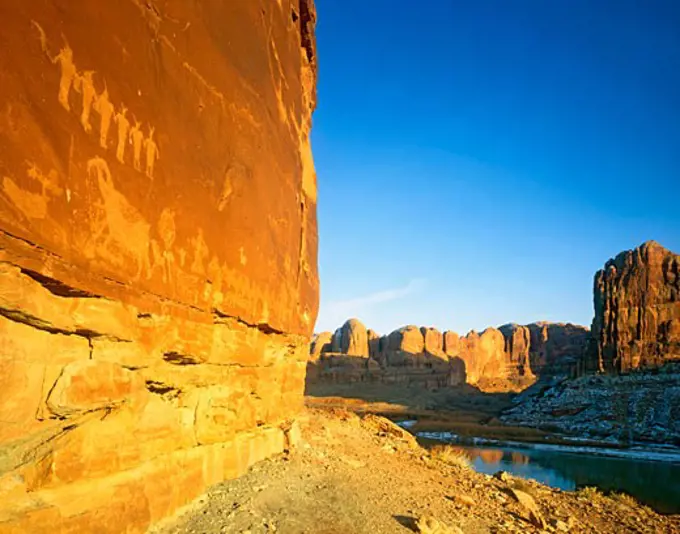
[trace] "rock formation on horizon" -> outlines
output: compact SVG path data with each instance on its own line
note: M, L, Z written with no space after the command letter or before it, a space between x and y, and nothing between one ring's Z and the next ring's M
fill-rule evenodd
M358 381L401 382L427 384L429 388L466 383L491 390L520 389L534 382L538 374L566 376L576 374L583 357L589 329L569 324L539 323L524 326L509 324L498 328L488 328L481 333L473 331L462 337L451 331L441 332L435 328L407 325L381 337L355 319L350 319L333 334L326 332L317 335L312 345L307 379L312 382L322 380L354 382ZM347 332L359 332L361 344L346 345L342 340L352 336ZM533 373L534 364L539 372ZM365 342L363 332L367 333Z
M622 252L605 264L604 268L596 273L594 280L594 302L595 314L592 325L594 348L591 356L591 367L605 373L620 373L642 368L658 367L669 361L680 361L680 256L666 249L654 241L649 241L632 250Z
M292 423L302 404L308 345L318 307L316 182L309 137L316 96L315 10L312 0L209 2L97 2L47 0L3 4L0 38L0 306L0 532L145 532L148 526L190 502L212 484L244 473L253 463L291 447L295 434Z
M311 383L318 381L345 382L356 382L365 381L389 383L419 384L429 388L434 388L460 384L465 382L464 366L455 358L450 358L444 354L442 345L443 337L436 329L422 328L412 325L405 326L385 336L379 336L375 331L368 329L358 319L350 319L333 333L324 332L314 336L310 350L310 360L307 373L307 380ZM354 343L344 343L348 339L353 339Z

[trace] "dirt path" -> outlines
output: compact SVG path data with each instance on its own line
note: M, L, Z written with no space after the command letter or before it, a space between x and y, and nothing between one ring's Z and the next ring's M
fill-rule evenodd
M596 492L567 493L510 476L501 480L476 473L464 467L447 464L420 448L410 435L380 417L368 416L364 419L343 410L309 410L302 422L302 439L299 448L289 456L266 461L252 468L246 477L217 485L185 514L151 531L154 533L250 533L251 534L278 532L284 534L395 534L419 531L415 525L418 517L431 516L451 528L434 533L573 532L621 533L621 532L680 533L680 516L663 517L630 499L605 497ZM518 502L512 488L522 500L526 494L535 503L534 513L544 521L545 529L536 528L536 517L532 518L532 502L523 505Z

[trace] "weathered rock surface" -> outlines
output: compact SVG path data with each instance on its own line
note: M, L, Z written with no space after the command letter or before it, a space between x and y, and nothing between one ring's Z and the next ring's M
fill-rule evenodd
M336 347L340 353L360 357L369 357L369 343L367 330L364 324L357 319L353 318L345 322L342 327L338 329L334 335L338 340L332 346Z
M390 333L387 337L387 342L384 351L387 364L395 366L412 364L416 362L416 356L421 355L425 347L425 340L421 329L413 325L408 325Z
M310 355L312 360L318 360L322 354L332 352L332 346L333 334L330 332L323 332L313 336L310 346Z
M8 2L0 7L0 94L4 106L0 118L0 503L0 532L139 532L191 500L213 483L242 474L251 464L292 445L291 421L302 404L307 347L318 306L316 184L309 139L315 96L316 62L314 36L315 11L311 0L228 2L138 2L94 4L81 1Z
M529 324L531 332L531 363L541 374L556 377L577 376L598 371L605 374L551 383L529 390L518 397L516 407L502 417L505 421L513 424L543 428L595 439L615 440L621 442L642 441L680 445L680 331L680 280L678 276L680 258L654 242L648 242L634 250L621 253L595 275L594 294L595 316L592 325L592 338L580 327L572 325ZM605 376L623 373L627 376Z
M499 329L503 335L505 340L505 352L508 354L511 366L516 368L519 376L533 377L530 360L531 342L530 331L528 327L514 324L509 324L500 327Z
M366 328L356 318L348 321L333 334L331 343L324 343L323 349L318 348L320 341L325 341L327 333L319 334L311 347L310 358L307 370L307 379L308 383L323 382L370 382L416 384L429 388L436 388L465 383L465 368L460 358L450 358L442 351L443 335L434 329L419 328L411 324L382 337L372 330Z
M482 379L495 380L508 378L508 365L509 357L505 352L505 340L502 333L494 328L488 328L480 334L473 331L460 340L460 352L458 356L465 362L468 383L477 385Z
M527 325L530 333L530 364L533 372L541 377L568 376L575 377L583 375L586 371L586 355L588 344L591 338L590 331L587 327L566 323L555 323L540 322Z
M367 329L367 334L369 349L369 357L377 361L380 359L381 352L382 348L381 345L381 337L378 333L371 329Z
M342 345L343 331L364 331L363 325L347 329L348 322L336 331L331 344L326 341L327 334L320 334L318 339L324 339L323 349L318 343L312 345L311 361L315 362L325 354L327 363L313 364L308 371L308 380L359 381L363 380L422 382L424 373L438 375L437 379L425 380L433 388L467 383L488 390L521 390L532 384L538 375L549 377L583 375L584 358L589 332L587 328L569 324L553 323L536 323L524 326L512 324L486 329L482 334L473 331L462 337L451 331L441 332L434 328L408 325L382 337L370 329L366 331L369 363L362 354L357 358L348 358L353 355L347 351L348 344ZM365 368L382 369L384 376L366 376ZM352 349L355 353L362 353L362 350ZM363 333L360 344L363 349Z
M641 368L651 368L658 367L669 361L680 361L680 256L671 252L655 242L650 241L633 250L623 252L607 262L604 268L596 273L594 281L594 302L595 314L592 325L594 345L590 366L607 373L619 373Z
M625 443L645 441L655 443L666 443L680 446L680 368L674 369L670 365L657 374L634 374L623 376L587 376L572 380L566 380L551 386L528 390L516 399L516 406L501 417L503 421L515 425L535 427L597 440L613 440Z
M446 356L444 350L444 343L443 334L437 329L429 327L422 327L421 332L423 336L424 348L425 353L431 356L446 359Z

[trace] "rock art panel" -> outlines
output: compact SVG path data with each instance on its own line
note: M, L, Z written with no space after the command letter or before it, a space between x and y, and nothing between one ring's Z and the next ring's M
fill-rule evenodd
M4 3L0 9L0 255L0 532L142 532L222 479L242 475L250 465L290 447L295 435L294 418L302 406L307 354L318 305L316 183L310 143L311 119L316 101L315 9L311 0L143 3L136 0L102 5L81 0L42 0Z

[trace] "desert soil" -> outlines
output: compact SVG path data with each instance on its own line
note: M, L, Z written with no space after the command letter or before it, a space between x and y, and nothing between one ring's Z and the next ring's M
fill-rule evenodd
M360 534L437 533L565 532L612 533L680 533L680 516L662 516L628 497L603 495L594 491L566 492L504 474L498 478L476 473L468 468L441 460L439 456L420 447L412 436L387 420L370 414L362 417L344 409L330 408L322 409L308 408L301 420L301 438L297 447L287 455L271 459L255 466L242 478L217 485L177 516L152 529L153 534L206 533ZM434 518L442 529L423 527L423 518Z

